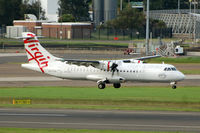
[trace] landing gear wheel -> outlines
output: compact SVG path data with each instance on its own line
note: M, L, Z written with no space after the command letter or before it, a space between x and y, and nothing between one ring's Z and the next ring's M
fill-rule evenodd
M99 89L103 89L107 86L103 83L99 83L98 86Z
M172 87L172 89L176 89L177 88L176 84L177 86L177 82L171 82L170 84Z
M173 84L172 89L176 89L177 87L178 86L174 85Z
M121 84L119 83L114 83L113 86L115 88L120 88L121 86Z

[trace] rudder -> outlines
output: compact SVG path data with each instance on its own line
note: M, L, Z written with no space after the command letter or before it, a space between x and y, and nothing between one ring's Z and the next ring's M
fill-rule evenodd
M34 63L38 64L38 65L42 72L44 72L43 68L48 67L49 60L50 61L54 61L52 60L58 59L52 55L45 49L41 46L38 40L36 35L34 33L28 32L23 32L22 35L24 43L24 45L27 55L29 63Z

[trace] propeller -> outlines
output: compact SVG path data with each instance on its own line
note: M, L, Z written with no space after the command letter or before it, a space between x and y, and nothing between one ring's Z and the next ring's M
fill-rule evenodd
M118 71L120 70L117 69L118 65L119 64L113 63L111 67L109 68L111 68L112 76L114 75L115 71L119 72Z

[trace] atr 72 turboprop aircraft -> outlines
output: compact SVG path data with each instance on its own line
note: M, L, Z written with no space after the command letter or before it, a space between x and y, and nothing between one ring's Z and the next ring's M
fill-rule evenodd
M144 57L136 59L114 60L91 61L85 60L67 60L60 58L58 58L52 55L41 46L35 34L27 32L22 33L22 37L24 41L25 48L28 58L29 64L22 64L22 67L47 74L57 77L65 79L85 80L89 80L96 81L99 89L104 89L106 86L106 84L112 84L116 88L120 88L122 83L130 81L149 82L163 82L170 83L174 90L178 81L184 80L185 76L172 65L164 64L149 64L143 63L143 60L151 58L159 57L157 56L152 56Z

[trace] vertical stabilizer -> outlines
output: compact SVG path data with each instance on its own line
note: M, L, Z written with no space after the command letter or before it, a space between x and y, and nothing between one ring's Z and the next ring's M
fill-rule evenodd
M48 67L49 62L54 60L57 59L57 58L52 55L41 46L37 38L34 33L28 32L23 32L22 35L24 41L24 45L27 55L29 63L30 64L37 64L41 71L42 72L44 73L44 68L47 67Z

